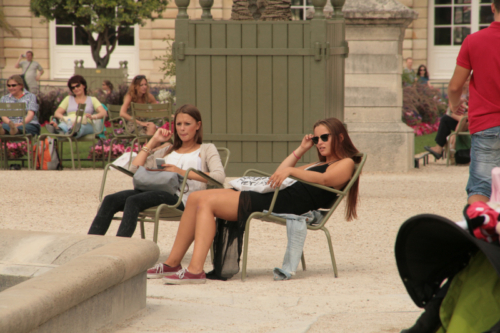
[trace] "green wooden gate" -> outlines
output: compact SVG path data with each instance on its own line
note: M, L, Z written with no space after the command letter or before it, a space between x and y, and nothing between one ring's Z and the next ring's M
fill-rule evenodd
M312 125L319 119L334 116L343 121L344 93L344 59L348 52L344 31L345 23L338 7L333 19L325 19L322 14L310 21L266 22L250 21L214 21L209 16L210 7L205 6L202 20L189 20L184 12L189 0L176 0L180 11L176 21L176 41L173 46L177 69L177 105L194 104L201 110L203 119L204 140L230 149L231 157L227 173L231 176L241 175L247 168L256 168L271 172L299 145L304 135L312 132ZM302 162L308 162L317 159L315 151L303 157Z

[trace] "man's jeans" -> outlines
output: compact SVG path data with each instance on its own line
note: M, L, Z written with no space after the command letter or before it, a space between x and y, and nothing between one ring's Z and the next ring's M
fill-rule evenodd
M39 135L40 133L40 125L36 124L29 123L24 126L26 126L26 130L25 133L27 134L31 134L32 136ZM7 132L5 133L10 133L10 127L8 124L4 123L2 123L2 128ZM23 126L19 126L17 135L22 135L23 133Z
M489 198L491 194L491 172L494 167L500 166L500 126L498 126L474 133L471 137L471 161L469 169L469 178L466 189L469 197L473 195L482 195Z

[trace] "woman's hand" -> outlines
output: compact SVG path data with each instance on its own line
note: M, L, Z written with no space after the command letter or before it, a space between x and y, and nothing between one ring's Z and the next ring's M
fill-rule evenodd
M164 171L174 172L180 174L182 177L184 174L183 170L174 165L168 164L163 164L162 166Z
M275 173L270 177L269 178L268 184L274 189L281 186L284 180L291 175L291 171L295 168L291 167L288 167L283 169L275 171Z
M59 129L58 124L58 123L54 121L50 121L49 124L53 126L54 126L55 129Z
M312 134L306 134L302 140L300 147L303 151L304 153L308 150L314 146L312 139L314 135Z
M92 115L88 113L85 113L85 115L88 119L92 119Z
M171 138L173 134L172 131L167 130L162 128L159 128L154 134L151 140L151 141L155 141L157 143L162 143L167 142Z

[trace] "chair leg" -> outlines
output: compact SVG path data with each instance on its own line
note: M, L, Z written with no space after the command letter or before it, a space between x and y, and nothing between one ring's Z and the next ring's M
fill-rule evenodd
M135 142L137 142L139 146L139 142L137 138L134 138L132 141L131 148L130 157L128 165L128 169L130 169L131 164L132 160L134 145Z
M213 266L215 259L214 255L214 251L213 242L210 248L210 252L211 262Z
M246 276L247 261L248 249L248 245L250 225L251 218L248 218L244 237L243 250L242 269L241 280L245 282Z
M80 171L81 169L81 164L79 150L78 144L78 140L76 138L75 140L76 149L78 164Z
M334 269L334 275L336 279L338 276L338 274L334 252L329 231L323 226L321 229L322 230L325 232L325 236L326 236L329 247L332 263L333 271Z
M305 261L304 252L302 252L301 261L303 271L306 271L306 265Z
M157 243L159 228L159 221L161 210L161 208L158 208L155 215L154 228L153 240L156 244Z
M145 234L144 221L141 220L140 222L141 236L142 239L145 239Z
M73 147L71 139L68 138L69 142L68 140L69 143L71 155L72 167L73 170L75 170L74 156ZM61 151L62 149L62 142L61 144Z

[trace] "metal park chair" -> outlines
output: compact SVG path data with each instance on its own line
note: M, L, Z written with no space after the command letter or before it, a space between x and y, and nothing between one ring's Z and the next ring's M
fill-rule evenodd
M26 107L26 103L0 103L0 117L22 117L23 130L23 134L13 135L0 135L1 146L0 149L0 156L2 157L4 164L4 168L8 170L8 151L7 142L26 142L27 153L28 167L29 169L32 162L31 154L32 154L31 142L36 141L38 137L34 137L30 134L26 134L25 127Z
M470 132L466 129L467 125L468 117L466 114L465 116L463 116L458 125L456 131L454 131L449 135L447 145L446 143L446 148L445 153L447 157L447 160L446 165L449 166L452 152L455 153L456 149L452 150L450 143L450 139L454 136L455 136L455 147L457 147L459 136L465 136L470 138Z
M154 223L154 228L153 241L157 243L159 227L159 220L170 221L180 221L183 211L176 209L181 204L184 191L186 185L187 177L185 177L180 188L180 195L178 201L173 205L164 204L154 207L145 210L139 214L139 218L141 233L141 237L145 240L145 235L144 222ZM120 171L124 174L130 177L133 177L133 173L125 169L108 163L104 171L99 197L100 202L102 203L107 173L110 168L113 168ZM208 180L207 188L223 188L223 184L222 184L200 171L191 168L186 171L189 172L193 172ZM225 148L216 148L219 152L224 169L226 169L230 155L229 149ZM114 216L113 220L121 220L123 216Z
M47 137L51 137L57 139L60 154L61 160L63 156L62 152L63 142L69 142L70 148L72 167L73 171L75 169L73 143L74 142L76 146L76 151L78 162L78 166L81 170L81 164L78 145L78 142L88 141L92 141L95 147L96 140L102 140L96 136L101 133L92 133L77 139L74 136L78 131L81 127L85 114L85 110L86 104L78 104L78 108L76 112L76 117L75 122L69 132L65 134L46 133L39 136L39 141L43 141ZM93 166L95 169L95 149L93 155ZM36 152L36 156L38 156L38 150L40 145L37 145ZM43 165L43 155L42 153L41 161L41 165Z
M335 278L338 277L338 273L333 248L329 231L326 229L325 225L335 210L346 196L356 180L358 179L366 160L366 153L360 153L361 161L355 165L355 170L351 179L342 191L328 187L304 181L294 177L289 177L309 185L337 194L337 198L333 201L331 206L325 212L321 221L317 224L311 225L307 225L307 230L317 231L322 230L325 234L329 248ZM248 243L249 239L250 223L253 219L280 224L286 226L286 219L272 215L271 216L279 191L279 187L274 191L274 195L268 212L255 212L250 215L247 220L245 229L243 249L242 272L241 278L243 282L246 278L246 271L248 251ZM245 172L244 176L250 173L254 173L266 176L271 176L270 174L254 169L250 169ZM306 266L304 254L302 254L302 266L303 270L306 270Z
M126 124L126 120L120 116L121 105L115 105L107 104L108 109L109 121L111 124L111 133L113 137L110 142L108 158L108 163L112 162L111 161L112 149L114 144L119 140L132 140L136 138L135 134L128 132Z
M146 135L140 134L140 125L137 124L136 119L142 119L143 121L152 122L159 126L163 125L171 120L171 108L169 108L168 104L149 104L131 103L132 122L134 126L134 132L135 138L133 139L131 144L132 148L130 153L131 155L130 157L129 168L131 163L132 159L133 148L136 142L139 144L146 141L152 137L152 135Z

